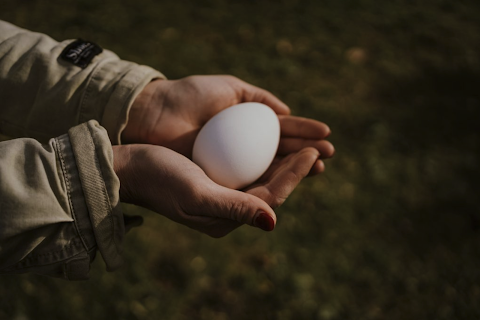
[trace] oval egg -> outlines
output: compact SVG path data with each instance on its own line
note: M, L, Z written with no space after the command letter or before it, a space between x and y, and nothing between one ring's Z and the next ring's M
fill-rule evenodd
M265 104L250 102L232 106L222 111L209 120L200 131L195 141L193 149L192 160L203 169L208 176L215 182L226 187L234 189L240 189L251 184L263 175L274 159L280 139L280 126L278 118L274 111Z

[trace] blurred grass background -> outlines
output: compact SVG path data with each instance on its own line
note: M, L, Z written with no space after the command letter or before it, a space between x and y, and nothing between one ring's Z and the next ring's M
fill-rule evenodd
M270 234L244 227L221 239L212 239L139 208L125 206L125 212L144 214L146 224L128 234L125 245L126 266L113 273L107 273L99 256L94 263L90 281L74 283L32 275L0 276L0 319L391 319L480 319L480 126L480 1L425 0L421 1L323 0L243 1L65 0L1 0L0 18L28 29L46 33L58 40L83 37L117 53L122 58L155 67L172 79L194 74L232 74L275 93L291 107L294 114L321 120L330 125L337 152L323 176L304 181L277 213L279 218L276 230Z

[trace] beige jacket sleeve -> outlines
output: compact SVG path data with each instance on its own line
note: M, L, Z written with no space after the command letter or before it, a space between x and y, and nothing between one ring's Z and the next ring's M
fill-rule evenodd
M117 56L106 50L98 54L84 69L59 58L60 53L72 41L56 42L47 36L18 28L8 23L0 21L0 137L11 139L0 143L0 273L16 273L31 272L74 280L86 279L93 259L97 250L101 253L109 271L121 266L121 244L125 233L124 219L119 206L119 182L114 172L111 145L120 143L120 134L127 122L128 111L135 97L147 83L156 78L163 78L162 74L148 67L120 60Z
M45 35L22 29L0 20L0 133L9 137L31 137L43 142L67 132L69 128L92 119L96 120L106 129L113 144L120 144L120 135L127 122L128 110L138 94L152 79L165 77L160 73L149 67L122 60L112 52L105 50L94 58L84 69L60 58L60 54L73 40L58 42Z
M94 120L70 129L68 133L50 140L48 144L42 145L32 138L19 138L0 143L0 273L18 273L31 272L74 280L87 279L91 261L99 249L109 270L113 270L121 265L121 245L124 234L124 224L118 197L119 182L112 168L113 159L109 140L104 129Z

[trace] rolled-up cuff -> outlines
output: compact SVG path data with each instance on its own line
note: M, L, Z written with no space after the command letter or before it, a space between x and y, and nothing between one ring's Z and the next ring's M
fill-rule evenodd
M128 119L128 113L135 99L148 83L155 79L165 79L164 75L156 70L146 66L140 65L113 57L105 60L100 63L93 72L90 78L81 103L81 117L79 122L85 122L91 119L96 119L97 108L103 108L100 123L107 131L111 142L116 145L121 143L121 134L127 123ZM105 101L104 99L105 95L109 98ZM98 105L100 100L104 105Z
M93 120L70 129L68 133L76 163L85 201L97 247L103 258L109 271L116 269L123 263L122 254L122 243L125 232L124 221L120 206L119 195L120 183L113 169L113 154L106 131L95 121Z

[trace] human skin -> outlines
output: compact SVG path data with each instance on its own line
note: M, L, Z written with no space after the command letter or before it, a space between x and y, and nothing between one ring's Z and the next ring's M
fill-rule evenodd
M186 157L165 147L148 145L133 144L122 146L114 146L114 169L121 182L120 197L123 202L133 203L148 208L165 216L172 220L207 234L213 237L222 237L242 224L248 224L270 232L274 228L276 221L276 216L273 209L283 203L296 186L309 172L311 168L317 160L319 153L315 148L306 148L299 152L288 156L273 165L258 182L241 191L230 189L217 184L207 177L203 170Z
M224 236L242 224L248 224L269 231L275 227L276 219L273 209L281 205L302 179L323 172L325 167L322 159L331 157L334 152L333 145L324 139L330 134L329 126L316 120L291 116L289 108L269 92L244 82L232 76L192 76L178 80L162 80L152 81L135 100L130 111L128 123L122 134L122 142L130 145L114 146L114 168L121 182L120 195L122 201L141 205L166 216L175 221L215 237ZM242 102L258 102L266 104L278 114L281 128L281 138L276 158L269 169L257 182L241 191L233 190L218 185L209 179L201 169L190 160L195 139L202 126L212 117L223 109Z

